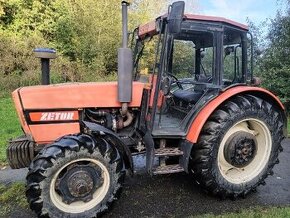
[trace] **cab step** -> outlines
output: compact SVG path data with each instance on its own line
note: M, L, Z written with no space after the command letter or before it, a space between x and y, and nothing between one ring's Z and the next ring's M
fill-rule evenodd
M159 166L153 170L153 175L167 174L176 173L183 172L184 170L185 169L178 164L174 165L167 165Z
M155 155L156 157L171 156L179 156L183 155L183 151L182 151L178 148L171 148L168 147L164 148L160 148L155 150Z

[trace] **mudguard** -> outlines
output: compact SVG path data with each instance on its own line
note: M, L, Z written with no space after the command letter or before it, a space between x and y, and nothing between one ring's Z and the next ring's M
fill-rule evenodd
M85 133L101 135L106 135L110 137L110 138L114 143L114 144L119 151L123 156L126 168L129 169L131 174L133 174L134 171L133 160L131 152L127 146L123 143L117 134L101 125L90 122L84 121L82 122L83 126L83 130Z

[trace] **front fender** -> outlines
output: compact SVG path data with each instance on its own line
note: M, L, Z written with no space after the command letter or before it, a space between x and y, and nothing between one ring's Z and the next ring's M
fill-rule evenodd
M110 137L110 138L114 143L114 144L118 150L123 156L126 168L130 170L131 173L135 172L134 171L133 160L131 152L127 146L123 143L117 134L101 125L95 123L83 121L83 130L86 134L87 133L94 135L94 134L101 135L106 135Z

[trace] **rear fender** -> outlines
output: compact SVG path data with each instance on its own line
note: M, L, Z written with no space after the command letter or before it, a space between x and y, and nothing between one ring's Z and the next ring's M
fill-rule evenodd
M285 110L285 108L281 102L274 94L269 91L262 88L256 87L242 86L238 86L226 90L223 92L218 96L211 101L201 109L194 119L189 129L188 133L186 137L187 140L193 143L196 143L201 132L202 128L212 113L223 103L230 98L236 95L241 94L251 94L271 102L276 105L276 107L280 108L282 116L283 116L284 120L284 134L285 136L287 133L287 118Z
M103 126L90 122L83 121L83 131L86 133L94 135L105 135L109 136L112 141L113 141L114 145L122 155L125 163L126 168L129 169L132 174L133 174L134 169L133 166L133 160L131 152L127 146L122 142L118 135L117 135L112 131L108 129Z

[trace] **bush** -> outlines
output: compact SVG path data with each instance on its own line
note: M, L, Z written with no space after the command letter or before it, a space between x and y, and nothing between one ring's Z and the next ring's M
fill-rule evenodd
M40 63L33 55L33 49L39 47L50 47L58 49L58 58L52 61L51 74L51 80L53 83L86 81L100 81L116 79L117 63L117 49L120 45L121 39L121 9L119 0L90 0L78 1L56 0L8 0L0 1L0 77L0 92L8 93L16 88L21 86L36 85L40 83ZM152 19L157 16L156 12L160 13L160 8L166 9L164 0L156 2L155 0L133 0L129 13L130 21L129 25L131 29L139 25Z

